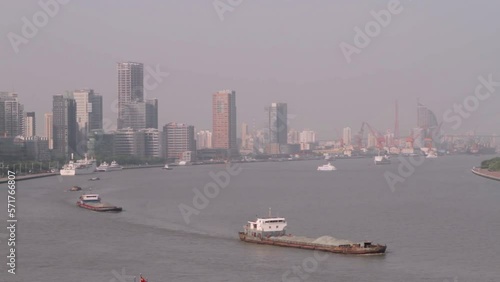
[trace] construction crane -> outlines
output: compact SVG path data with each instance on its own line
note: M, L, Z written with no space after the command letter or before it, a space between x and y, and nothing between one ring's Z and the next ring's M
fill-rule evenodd
M373 129L373 127L366 122L363 122L361 128L359 132L355 137L355 143L359 149L360 148L362 147L362 142L364 134L364 129L365 125L367 126L371 134L376 138L376 142L377 144L376 146L379 150L384 148L383 147L385 142L385 137L379 132Z

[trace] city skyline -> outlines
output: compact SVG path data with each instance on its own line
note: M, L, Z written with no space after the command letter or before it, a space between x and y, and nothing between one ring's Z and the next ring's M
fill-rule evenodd
M211 98L209 93L226 88L238 90L239 121L256 122L259 128L267 122L262 113L264 107L274 101L286 101L295 117L291 126L302 128L317 126L319 139L335 139L335 131L347 126L356 130L364 120L381 130L392 129L394 122L393 102L399 100L401 135L415 126L416 113L414 106L417 98L432 109L441 121L446 111L474 93L479 77L494 74L494 81L500 80L498 69L500 40L496 37L493 11L498 10L500 3L488 3L482 7L463 1L437 4L431 7L414 1L381 34L348 65L338 45L343 41L352 43L353 29L369 20L371 10L379 11L386 3L322 2L320 6L302 2L295 5L265 4L270 10L262 12L259 4L253 2L240 7L221 23L210 4L205 4L205 10L192 3L142 5L126 0L131 9L123 12L91 3L72 3L63 7L57 17L26 45L21 45L19 53L14 53L7 38L0 43L5 51L2 61L6 67L0 70L0 89L19 93L27 110L39 114L51 111L51 95L67 90L91 88L103 95L103 116L110 120L112 128L116 127L116 62L135 61L144 63L144 75L150 77L144 96L159 98L159 125L178 119L201 128L210 128L210 110L203 107ZM495 110L500 106L500 100L493 95L487 102L481 102L480 109L464 120L457 132L475 131L490 134L497 129L490 117L499 117ZM35 2L12 2L6 7L9 11L0 30L4 34L21 29L21 18L39 8ZM314 13L314 21L295 17L298 12ZM280 10L283 24L277 25L271 11ZM459 7L443 24L441 14L449 15L449 7ZM199 24L186 25L180 33L176 27L179 22L194 22ZM158 24L151 25L141 19L148 19L157 15ZM461 20L464 16L477 18L465 26ZM58 60L61 53L58 46L67 52L66 60ZM261 21L257 26L250 19L258 15ZM325 114L329 115L333 124L323 122ZM94 45L94 36L105 39ZM200 37L199 25L207 36ZM130 41L131 36L138 36L140 40ZM199 101L198 105L189 106L191 101ZM274 48L284 51L275 55ZM170 73L166 78L157 73ZM117 25L102 24L110 21ZM43 127L38 123L37 132Z

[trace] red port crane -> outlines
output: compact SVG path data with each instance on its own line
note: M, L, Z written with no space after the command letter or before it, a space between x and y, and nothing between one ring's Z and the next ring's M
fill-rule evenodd
M364 126L366 125L373 136L375 136L377 145L376 145L378 149L383 149L383 148L385 141L385 137L379 132L373 129L367 122L363 122L361 128L359 132L355 137L355 143L357 144L358 148L362 148L362 143L364 132Z

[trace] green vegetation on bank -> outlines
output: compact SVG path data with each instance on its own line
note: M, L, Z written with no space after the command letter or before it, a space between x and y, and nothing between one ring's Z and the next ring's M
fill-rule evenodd
M488 160L483 161L481 164L481 168L483 169L487 169L490 171L500 171L500 157L495 157L495 158Z

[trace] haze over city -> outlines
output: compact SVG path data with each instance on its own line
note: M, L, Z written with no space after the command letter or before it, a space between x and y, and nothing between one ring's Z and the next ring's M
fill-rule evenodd
M11 32L21 34L23 16L30 19L40 8L36 1L8 1L2 7L0 84L3 91L17 91L26 111L35 111L38 117L37 130L43 132L42 115L52 110L52 95L83 88L91 88L102 95L104 117L116 122L116 113L112 109L117 96L116 62L135 61L170 74L153 89L146 91L146 96L159 99L159 126L172 121L183 122L194 125L198 129L211 129L211 95L220 89L234 89L237 94L238 122L255 123L257 127L267 127L266 109L272 101L288 103L289 128L303 129L308 128L317 131L320 139L336 139L344 126L349 126L356 132L365 120L381 131L394 128L394 101L398 99L401 135L406 135L409 129L415 127L417 99L435 112L440 122L444 112L474 93L479 77L493 74L493 81L500 81L499 56L500 40L496 16L500 3L492 1L475 2L465 1L401 1L402 9L359 54L354 54L349 64L339 46L343 41L352 45L356 27L362 28L374 18L369 12L386 9L387 1L354 2L350 1L244 1L220 17L212 2L197 3L185 1L149 1L147 5L141 2L127 0L104 2L71 1L60 7L60 11L25 44L18 45L19 52L15 53L7 35ZM490 134L499 132L495 122L500 116L497 110L500 105L497 91L465 120L457 132L475 131ZM445 122L444 130L453 131Z

